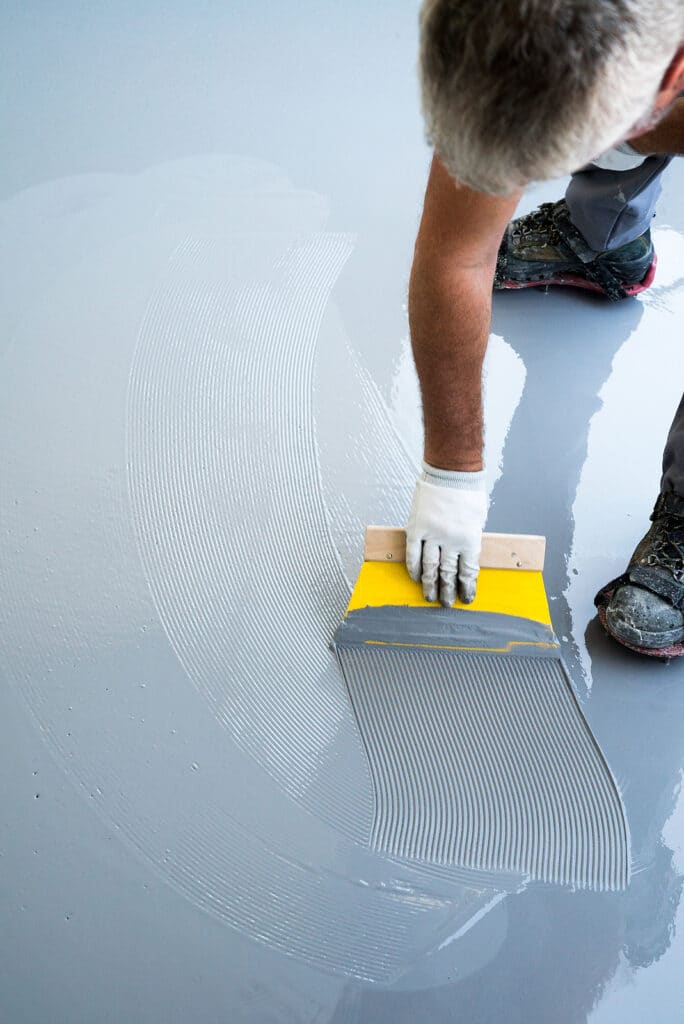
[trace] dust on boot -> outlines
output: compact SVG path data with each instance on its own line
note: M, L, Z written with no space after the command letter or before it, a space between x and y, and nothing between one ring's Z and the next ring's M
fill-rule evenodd
M641 293L653 283L657 261L649 230L625 245L603 252L597 252L590 248L578 229L571 222L566 201L545 203L529 214L510 222L499 249L494 282L494 289L516 289L554 285L567 285L599 292L614 301Z
M595 597L599 617L607 632L623 645L641 653L656 657L667 658L684 654L684 497L672 492L659 495L651 517L652 526L636 547L625 573L602 588Z

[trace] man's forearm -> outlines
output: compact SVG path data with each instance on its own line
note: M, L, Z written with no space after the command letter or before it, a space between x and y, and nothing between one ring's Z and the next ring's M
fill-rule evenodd
M427 462L439 468L478 472L482 467L483 429L482 396L482 366L489 333L493 266L470 268L447 267L432 259L430 251L422 252L419 238L409 287L409 318L414 358L421 386L425 434L424 458Z
M454 183L438 157L433 158L415 251L409 290L409 318L414 358L421 386L425 432L425 460L434 467L465 471L479 471L482 467L483 427L482 398L482 365L489 334L492 284L500 240L520 196L498 197L481 194Z

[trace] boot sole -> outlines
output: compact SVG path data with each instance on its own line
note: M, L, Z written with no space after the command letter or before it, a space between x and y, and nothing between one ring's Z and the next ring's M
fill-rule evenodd
M519 290L527 288L546 287L554 285L574 287L606 295L605 289L596 283L571 273L562 273L553 275L547 278L523 282L519 282L507 279L497 286L497 290ZM646 275L641 282L623 286L627 297L634 297L649 288L654 281L657 263L657 258L654 254L653 261Z

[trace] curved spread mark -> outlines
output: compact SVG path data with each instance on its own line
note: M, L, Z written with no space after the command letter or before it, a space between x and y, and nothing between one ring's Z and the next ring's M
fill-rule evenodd
M320 495L312 405L312 375L316 339L330 290L352 248L348 236L311 235L297 241L275 236L266 247L261 237L245 260L245 238L236 246L196 242L180 247L141 327L130 377L128 408L128 479L140 553L154 602L175 652L212 710L242 748L250 752L292 796L308 805L307 788L320 770L321 758L344 729L350 748L361 752L327 644L348 596L327 530L326 514ZM316 792L314 812L358 840L368 836L370 802L365 810L346 780L328 776L329 793Z

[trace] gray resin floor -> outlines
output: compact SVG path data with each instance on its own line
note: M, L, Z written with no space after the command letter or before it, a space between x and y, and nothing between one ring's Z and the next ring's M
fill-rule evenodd
M420 414L407 343L406 285L428 161L415 95L416 4L384 0L98 2L5 1L0 18L3 150L0 169L0 1015L1 1024L217 1022L305 1024L451 1022L666 1024L680 1019L684 992L680 906L684 873L684 664L643 661L607 642L593 616L592 593L621 569L644 528L657 490L662 445L681 390L681 317L684 310L684 170L671 167L657 221L658 277L650 293L616 307L583 295L530 293L496 297L488 366L488 468L493 491L489 529L548 535L547 590L575 693L621 790L631 832L631 882L625 891L597 892L392 859L369 847L372 800L368 771L344 684L328 647L358 569L364 523L404 521L420 450ZM526 208L562 189L554 182L525 197Z

